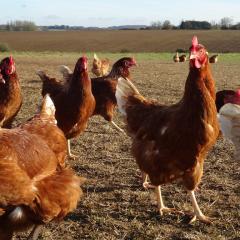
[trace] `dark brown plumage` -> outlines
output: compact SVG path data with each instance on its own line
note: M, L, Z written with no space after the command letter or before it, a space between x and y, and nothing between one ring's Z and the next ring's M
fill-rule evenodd
M116 98L115 96L117 81L119 77L130 78L130 74L129 70L132 66L136 66L136 61L132 58L128 57L124 57L115 62L112 68L110 73L106 76L91 79L92 83L92 92L95 98L96 102L96 106L93 115L100 115L107 121L111 122L119 131L124 131L116 125L113 121L113 117L116 106ZM65 77L65 82L71 82L72 77L71 73L67 67L65 67L65 72L61 71ZM67 74L69 76L66 78Z
M180 56L179 57L179 62L185 62L187 60L187 56L184 54Z
M208 151L216 141L219 132L219 128L216 115L215 98L215 86L208 61L208 57L205 48L197 42L196 36L192 41L190 60L190 71L185 86L185 91L182 99L176 104L169 106L161 105L143 98L130 81L121 78L118 82L116 94L118 106L121 112L125 115L129 134L133 138L132 151L137 163L142 171L148 174L152 184L156 186L160 213L170 210L163 205L161 194L160 185L180 179L190 193L194 209L194 221L196 217L202 221L209 222L208 218L204 216L198 206L195 198L194 191L200 182L203 172L203 163Z
M22 103L22 97L21 92L20 85L14 61L12 57L7 57L2 60L0 64L0 126L8 128L11 128L12 123L15 117L19 111L21 107Z
M1 142L0 154L0 240L7 240L12 239L13 233L19 231L23 231L35 225L32 235L36 235L40 225L53 220L60 220L70 212L75 209L82 193L80 186L83 180L75 175L72 170L63 166L66 157L67 147L67 141L62 131L58 128L54 117L55 109L53 104L47 95L44 100L40 113L26 123L14 129L0 129L0 144Z
M91 80L88 75L87 68L87 61L86 57L81 57L77 62L73 73L71 81L64 85L59 84L55 79L50 78L43 72L39 71L38 74L43 82L42 95L49 93L56 107L56 117L58 126L64 133L67 139L70 139L75 137L85 130L89 117L93 114L95 107L95 99L92 93ZM69 147L69 154L71 157L70 149Z
M213 56L209 57L209 62L211 63L215 63L219 60L218 59L219 54L215 54L217 55L211 55Z

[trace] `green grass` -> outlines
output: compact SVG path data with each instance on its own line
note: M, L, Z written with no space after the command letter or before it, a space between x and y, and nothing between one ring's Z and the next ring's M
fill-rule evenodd
M90 59L94 58L93 57L93 52L55 52L48 51L40 52L19 51L14 51L12 52L5 52L2 54L2 58L11 54L12 56L17 58L20 57L20 58L25 57L29 57L33 59L43 58L48 59L54 58L71 59L75 61L77 58L84 54ZM155 52L147 53L108 53L96 52L99 57L102 58L108 58L113 61L114 61L119 58L127 56L132 56L138 61L154 60L165 61L171 61L172 63L172 59L174 54L172 53L153 53ZM224 54L220 54L219 59L220 62L233 63L240 63L240 53L222 53ZM215 53L211 53L210 56L214 54Z

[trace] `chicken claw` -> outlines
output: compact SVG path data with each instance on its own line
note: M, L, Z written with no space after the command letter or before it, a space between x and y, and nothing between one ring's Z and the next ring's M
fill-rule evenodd
M207 224L211 224L211 222L210 218L204 215L200 209L197 203L194 191L189 191L190 193L190 195L192 203L194 210L194 215L192 219L191 219L189 223L190 223L190 224L194 222L198 219L202 222Z
M144 189L154 188L157 186L152 185L150 181L148 181L149 178L147 174L143 172L142 173L143 184L142 184Z
M190 224L194 223L198 218L199 220L200 221L206 224L212 224L212 222L211 218L208 217L204 215L198 215L200 216L194 215L190 221L189 220L189 224Z
M171 213L180 214L184 214L183 211L178 210L174 208L170 208L163 206L164 207L160 207L159 210L160 216L163 216L164 213Z

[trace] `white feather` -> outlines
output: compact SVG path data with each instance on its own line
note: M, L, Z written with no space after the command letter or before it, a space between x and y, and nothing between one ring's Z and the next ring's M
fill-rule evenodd
M11 221L16 222L20 221L24 216L24 213L21 207L17 207L8 215L8 219L9 217Z
M63 77L65 84L68 80L70 74L72 74L72 72L69 67L65 66L66 65L62 65L60 66L59 67L59 71L63 76Z
M225 104L220 110L218 115L218 119L220 124L220 127L222 132L225 137L231 140L233 140L233 136L239 131L233 131L233 126L236 130L236 128L240 128L240 105L239 105L228 103L229 104Z
M132 82L127 79L120 77L118 80L117 86L116 89L116 94L115 94L117 101L118 108L121 113L126 116L126 112L125 108L127 100L127 97L135 94L139 94L138 90L137 89L132 83Z

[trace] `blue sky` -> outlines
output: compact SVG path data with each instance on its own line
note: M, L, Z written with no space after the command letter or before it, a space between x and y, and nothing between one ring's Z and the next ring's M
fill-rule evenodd
M1 7L0 24L4 24L11 20L29 20L34 22L38 25L51 25L58 24L71 25L94 26L102 27L115 25L144 24L148 25L153 21L160 20L160 21L168 19L174 24L177 25L183 20L197 20L218 21L223 17L231 17L235 23L240 22L240 0L198 0L193 1L189 0L108 0L12 0L8 1L1 0L0 9Z

